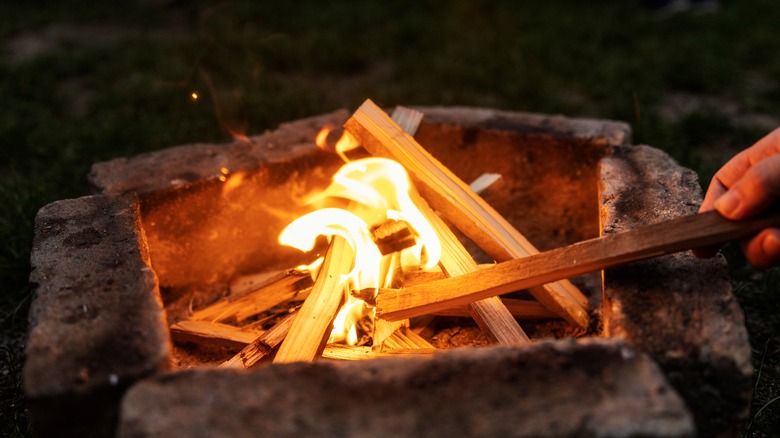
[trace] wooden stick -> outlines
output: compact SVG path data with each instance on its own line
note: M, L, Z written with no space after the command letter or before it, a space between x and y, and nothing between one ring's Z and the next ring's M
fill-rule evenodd
M190 319L195 320L223 321L232 318L241 321L265 311L277 305L293 298L301 291L312 285L310 273L294 269L290 269L266 279L252 286L246 286L235 295L231 295L209 306L195 312L191 315Z
M244 346L240 352L227 361L220 365L220 367L229 368L253 368L264 358L270 356L274 349L280 345L288 333L293 322L295 314L289 314L260 336L254 339Z
M408 327L400 327L379 346L375 346L374 350L378 350L384 352L394 350L405 350L422 349L427 350L436 349L429 342L413 331Z
M351 270L354 260L354 251L346 240L339 236L333 236L325 256L321 269L310 294L298 312L287 335L274 359L274 363L284 363L298 361L312 361L321 353L328 338L333 321L345 296L344 290L345 286L342 282L342 275L347 273Z
M454 277L480 270L477 264L455 235L412 187L409 196L435 231L442 245L442 253L439 264L447 277ZM483 331L490 335L502 345L524 345L530 343L530 340L514 318L502 303L498 297L486 297L488 298L467 303L467 307L471 315Z
M192 342L199 345L214 346L222 346L232 348L242 348L247 344L253 341L261 332L248 330L226 324L202 321L194 321L184 320L171 325L170 330L173 339L177 341Z
M363 146L373 155L394 159L403 165L411 175L423 195L438 212L497 260L503 261L538 253L537 249L508 222L467 185L420 146L412 137L407 135L378 107L368 99L344 125L345 129L360 141ZM566 280L556 284L540 286L530 291L535 298L570 322L584 327L588 327L587 298L573 285Z
M442 255L439 263L444 271L449 276L455 276L478 270L477 265L455 235L417 192L412 188L409 194L410 198L436 232L442 246ZM493 336L499 343L507 345L524 345L531 341L517 322L498 299L494 297L489 297L482 301L468 303L468 307L478 325L487 333ZM369 148L366 143L377 143L383 141L392 143L392 135L387 132L391 130L395 134L407 137L406 133L386 114L374 105L378 113L375 117L384 122L387 126L376 127L381 132L372 134L358 125L356 131L360 135L355 137L371 152L386 147ZM351 134L355 124L348 121L345 127ZM408 169L406 163L400 162ZM396 109L396 113L403 112ZM350 121L355 119L356 114Z
M581 242L527 257L499 263L491 267L457 277L440 280L403 289L380 291L376 299L377 316L391 320L433 313L481 299L569 277L600 270L639 260L695 248L719 244L749 236L764 228L780 226L780 213L774 212L755 219L740 221L729 221L713 211L707 213L682 217L657 224L639 227L623 232Z
M417 356L422 355L432 354L440 350L432 349L402 349L382 351L375 351L370 347L354 347L342 345L338 345L328 344L322 354L323 358L339 360L364 360L385 357Z
M513 317L522 320L531 320L554 319L561 317L556 314L540 303L533 300L513 299L501 298L502 302ZM433 313L438 316L443 316L464 317L469 316L468 309L464 306L447 309Z

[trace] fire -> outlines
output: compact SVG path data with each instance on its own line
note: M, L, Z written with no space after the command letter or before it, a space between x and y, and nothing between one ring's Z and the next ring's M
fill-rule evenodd
M396 269L429 268L437 264L441 253L441 246L433 229L411 200L409 193L413 188L405 169L397 162L382 158L366 158L348 162L336 172L329 187L309 200L311 205L340 199L349 201L347 209L330 207L317 210L300 217L288 225L279 236L279 241L282 245L291 246L306 252L312 250L319 236L340 236L348 242L355 254L354 263L350 272L343 274L340 283L345 291L345 303L336 317L329 342L342 342L354 346L360 341L357 326L367 318L370 324L374 319L374 309L355 296L357 292L391 286ZM400 252L382 255L371 235L371 227L381 224L389 219L406 221L411 227L417 240L415 245ZM352 147L353 140L338 141L336 150L346 161L345 148ZM317 140L320 144L328 136L328 131L321 131Z
M320 148L327 151L335 152L346 162L350 161L346 155L346 152L356 149L360 146L359 142L350 134L345 130L333 146L329 144L328 139L334 131L333 127L329 126L325 126L320 130L315 139L316 145Z

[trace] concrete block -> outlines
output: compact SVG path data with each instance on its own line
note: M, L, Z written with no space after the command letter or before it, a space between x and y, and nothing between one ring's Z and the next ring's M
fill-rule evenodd
M267 366L250 371L199 369L148 379L130 389L123 403L119 436L123 438L192 436L271 437L373 437L456 436L460 437L629 436L675 437L693 435L693 422L682 401L653 362L621 341L607 339L543 341L524 348L496 347L452 350L427 358L384 359L371 361L298 363Z
M101 195L54 202L42 208L36 218L31 260L32 270L30 277L34 294L29 316L29 332L23 376L25 390L36 436L113 436L120 396L132 382L168 367L170 352L169 336L155 276L150 266L146 240L140 225L138 199L133 195L118 197Z
M742 311L732 291L725 261L722 257L707 260L699 259L687 252L647 260L604 271L604 298L603 319L605 335L622 338L657 361L673 385L685 399L696 419L701 436L733 435L747 414L752 383L751 351ZM600 188L602 233L610 234L684 215L695 214L701 202L701 191L695 172L680 166L664 152L647 146L615 147L612 155L602 159Z

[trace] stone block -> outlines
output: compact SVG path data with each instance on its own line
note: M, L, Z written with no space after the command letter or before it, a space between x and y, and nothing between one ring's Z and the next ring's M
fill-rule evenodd
M118 194L133 192L142 194L177 188L205 180L217 180L226 174L241 171L252 171L276 162L288 162L318 152L314 140L319 130L326 125L338 127L350 116L346 110L338 110L330 113L281 124L277 129L252 137L247 141L237 141L226 144L191 144L172 147L131 157L123 157L93 164L87 178L94 192Z
M524 348L495 347L446 351L428 358L380 359L371 361L276 364L249 371L201 369L154 377L131 387L123 403L118 436L125 438L196 436L348 437L471 436L475 437L614 436L692 437L694 424L684 404L653 362L620 340L592 339L579 341L543 341Z
M701 436L734 435L738 426L746 418L752 382L751 353L743 313L732 291L725 261L722 257L704 260L685 252L643 261L604 271L604 296L603 319L605 335L622 338L657 361L673 385L685 399L695 417ZM603 234L610 234L684 215L695 214L701 202L701 191L695 172L680 166L664 152L647 146L615 147L613 153L602 160L600 173L601 225Z
M170 353L169 336L155 275L150 266L147 246L139 217L139 203L134 195L118 197L99 195L55 202L43 207L37 214L31 258L32 270L30 277L34 294L29 316L29 329L23 378L35 434L39 436L113 436L119 401L126 388L134 381L169 367Z

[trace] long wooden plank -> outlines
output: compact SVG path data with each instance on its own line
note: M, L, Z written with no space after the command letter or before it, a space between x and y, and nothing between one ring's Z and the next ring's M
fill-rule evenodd
M586 273L600 270L635 261L695 248L719 244L749 236L764 228L780 226L780 212L774 212L755 219L740 221L729 221L714 211L702 214L687 216L664 222L581 242L523 258L499 263L492 267L459 276L397 290L390 289L381 291L376 298L377 315L388 320L412 317L436 312L478 300Z
M372 154L396 160L406 168L424 197L432 207L497 260L502 261L525 257L539 252L531 243L467 185L431 155L410 136L405 134L382 110L368 99L343 126ZM551 284L541 285L530 290L535 298L570 322L584 327L588 326L589 320L587 310L588 300L569 280Z

